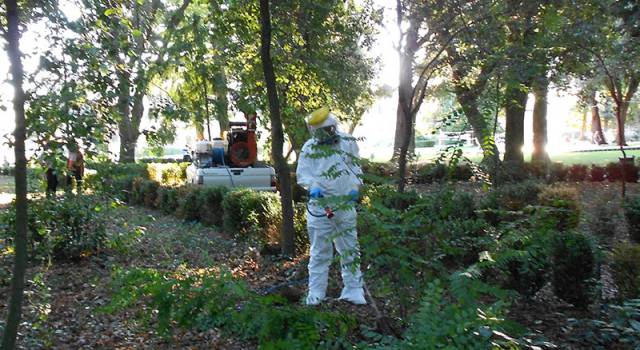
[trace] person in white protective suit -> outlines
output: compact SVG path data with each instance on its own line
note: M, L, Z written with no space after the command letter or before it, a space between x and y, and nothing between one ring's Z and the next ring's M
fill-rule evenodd
M359 248L356 229L356 212L354 204L358 200L361 181L359 177L363 172L355 161L359 155L358 147L353 137L339 131L336 117L325 107L312 113L307 122L313 137L303 145L297 168L297 183L309 191L310 199L307 214L307 226L310 240L309 289L306 305L316 305L322 302L326 295L329 269L333 256L333 244L340 255L343 288L339 299L356 304L366 304L359 261ZM323 198L343 198L343 203L351 201L350 205L341 205L330 215L325 215L325 209L317 202Z

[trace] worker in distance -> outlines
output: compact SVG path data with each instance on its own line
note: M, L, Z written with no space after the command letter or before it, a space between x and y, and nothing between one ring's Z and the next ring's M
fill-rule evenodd
M313 112L306 121L312 136L303 146L297 166L297 183L309 191L309 200L307 214L307 225L310 242L310 249L308 293L306 300L306 305L318 305L325 299L330 265L333 258L333 244L339 253L343 286L339 299L359 305L366 304L364 293L362 274L360 268L360 254L356 228L357 217L355 205L358 201L362 170L358 164L359 150L355 139L339 130L337 118L325 107Z

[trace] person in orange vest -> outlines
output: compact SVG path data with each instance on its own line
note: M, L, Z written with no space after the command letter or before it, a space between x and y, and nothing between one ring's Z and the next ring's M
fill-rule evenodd
M71 191L72 187L72 179L75 179L77 192L80 193L82 189L82 180L84 173L84 158L82 153L77 146L71 146L69 150L67 162L67 175L66 180L67 186L67 190Z

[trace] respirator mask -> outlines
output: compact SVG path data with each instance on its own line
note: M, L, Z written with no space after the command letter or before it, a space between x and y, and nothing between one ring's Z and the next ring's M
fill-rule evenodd
M337 134L337 130L335 125L325 127L316 129L314 132L314 137L320 145L333 145L338 143L341 137Z

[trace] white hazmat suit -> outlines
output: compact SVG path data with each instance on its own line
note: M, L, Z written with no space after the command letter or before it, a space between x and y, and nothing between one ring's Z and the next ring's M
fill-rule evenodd
M363 281L359 261L359 248L356 227L356 211L353 205L335 211L333 217L322 215L325 211L315 200L311 198L307 215L307 225L310 241L309 282L309 290L306 302L309 306L319 304L326 296L329 269L333 256L333 244L340 255L340 259L343 287L340 299L356 304L366 304L363 287ZM318 157L318 139L314 137L307 141L303 146L297 168L297 183L311 192L322 193L322 197L348 196L356 194L361 184L359 177L363 170L352 160L359 156L358 146L351 136L338 131L336 118L331 113L323 123L315 126L310 125L311 130L334 125L339 139L329 146L333 152L324 152Z

